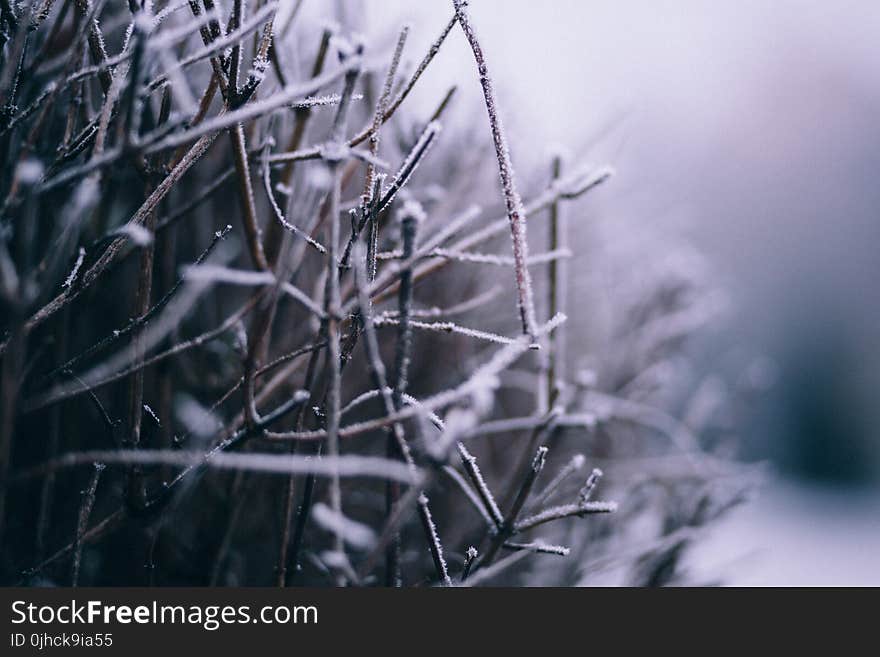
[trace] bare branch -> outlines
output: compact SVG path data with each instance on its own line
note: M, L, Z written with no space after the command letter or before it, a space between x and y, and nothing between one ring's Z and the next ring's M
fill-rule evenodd
M498 161L500 177L510 225L515 263L519 310L524 334L528 335L534 339L536 332L536 320L530 274L527 267L528 251L526 232L526 212L515 183L515 178L504 131L497 107L497 103L492 83L481 47L469 19L464 0L453 0L458 21L471 47L477 66L489 118L490 128Z

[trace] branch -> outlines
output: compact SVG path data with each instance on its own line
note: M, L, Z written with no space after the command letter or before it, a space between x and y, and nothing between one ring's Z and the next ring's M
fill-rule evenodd
M502 188L511 232L515 264L519 311L522 323L523 333L534 339L536 335L536 322L531 277L527 267L528 249L526 230L526 212L516 187L514 174L503 126L497 110L497 103L492 83L481 47L469 19L464 0L453 0L459 23L471 47L477 66L489 119L490 128L498 162Z

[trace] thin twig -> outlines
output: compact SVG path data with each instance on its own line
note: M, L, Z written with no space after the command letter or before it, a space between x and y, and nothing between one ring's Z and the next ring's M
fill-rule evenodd
M526 212L515 184L515 178L504 131L497 107L497 102L483 52L470 21L464 0L453 0L458 20L469 43L476 61L489 119L490 128L498 162L502 188L511 232L515 264L519 311L524 334L528 335L534 339L536 331L536 320L530 274L527 267L528 249L526 234Z
M538 476L544 467L548 448L542 445L537 451L530 467L527 471L514 500L498 531L492 539L488 550L482 560L482 565L489 566L500 548L504 543L516 530L516 521L531 492L533 486Z
M479 496L483 506L496 529L500 529L503 523L503 518L500 510L488 486L485 481L473 455L472 456L463 444L459 442L457 447L463 466Z
M386 413L390 415L403 404L405 393L405 384L402 388L399 378L393 390L388 387L384 368L379 351L379 345L373 325L372 311L366 293L368 282L366 267L366 250L359 245L354 254L356 284L361 303L361 316L364 327L365 347L374 382L382 397ZM427 538L439 579L447 585L451 585L441 543L430 510L427 497L422 492L417 501L421 522ZM415 465L400 422L391 426L387 451L389 457L402 458L409 467L415 470ZM400 586L398 541L400 536L396 533L390 542L386 556L386 584ZM386 487L386 518L390 519L399 500L399 489ZM414 236L409 241L414 242Z
M541 512L526 518L516 524L514 529L516 533L523 532L543 524L564 518L575 516L582 517L589 514L610 513L617 511L617 504L613 502L585 502L551 507Z
M338 318L341 313L341 307L337 258L340 234L339 213L342 168L338 159L330 159L327 164L331 179L329 206L329 221L327 245L327 268L324 307L326 318L328 350L327 355L328 383L327 406L327 452L330 459L338 459L341 402L340 339ZM349 69L346 75L342 97L330 134L330 144L340 144L345 128L349 103L360 69L356 66ZM330 484L330 499L332 512L342 515L342 503L339 477L333 475ZM344 554L344 546L341 534L336 531L334 549L338 554ZM359 53L353 56L358 59Z
M104 463L94 461L94 471L87 488L83 493L83 498L79 512L74 544L74 555L71 573L71 586L76 587L79 581L80 568L83 546L83 536L86 530L93 506L95 501L97 488L101 474L105 467Z
M460 582L464 582L469 575L472 567L478 555L478 551L474 546L470 546L467 551L460 578Z

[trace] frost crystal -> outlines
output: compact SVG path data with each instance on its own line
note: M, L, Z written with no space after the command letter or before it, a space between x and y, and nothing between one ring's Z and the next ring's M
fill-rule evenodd
M161 423L158 417L151 407L145 403L143 405L144 410L151 416L158 426L161 426Z
M70 288L75 281L84 259L85 253L85 248L79 247L78 256L70 273L62 285L63 288Z

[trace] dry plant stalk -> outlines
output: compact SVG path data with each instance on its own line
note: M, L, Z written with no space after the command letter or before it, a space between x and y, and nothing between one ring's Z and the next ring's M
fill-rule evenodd
M467 3L463 0L453 0L458 21L471 47L477 66L480 82L484 96L494 146L497 158L502 189L511 232L515 265L518 305L524 334L535 338L536 320L531 278L527 265L528 249L526 230L526 212L516 186L515 176L492 82L483 52L466 10Z

